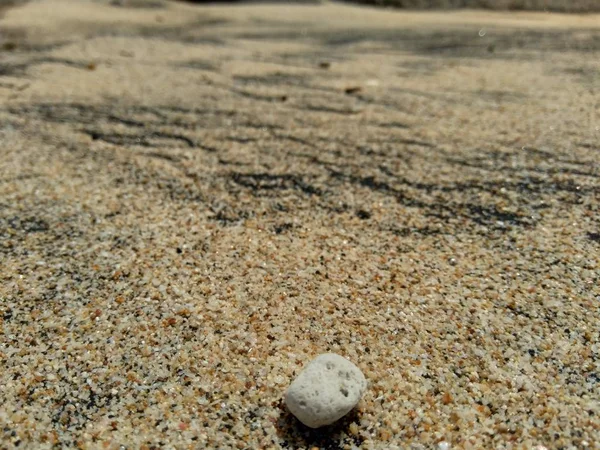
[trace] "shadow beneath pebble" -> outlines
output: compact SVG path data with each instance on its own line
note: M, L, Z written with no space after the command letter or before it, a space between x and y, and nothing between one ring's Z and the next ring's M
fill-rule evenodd
M360 446L363 442L363 438L350 432L350 425L353 423L359 424L361 415L360 407L356 407L340 420L329 426L313 429L304 425L290 413L282 399L281 399L278 406L280 410L280 416L275 425L278 437L281 439L281 447L289 449L311 448L316 447L320 449L334 450L341 449L348 445Z

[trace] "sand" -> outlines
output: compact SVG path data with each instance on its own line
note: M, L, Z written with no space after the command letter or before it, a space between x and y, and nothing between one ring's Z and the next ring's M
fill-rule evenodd
M202 6L158 1L149 4L45 0L7 9L0 20L0 448L184 448L463 449L600 448L599 272L600 268L600 16L483 12L395 12L335 4ZM297 422L281 404L284 390L307 362L322 352L337 352L361 367L370 385L358 407L337 425L312 432Z
M506 10L521 11L525 10L568 13L581 13L600 12L600 3L596 0L485 0L353 0L359 3L369 4L383 6L389 6L397 8L422 9L428 9L479 8L495 10Z

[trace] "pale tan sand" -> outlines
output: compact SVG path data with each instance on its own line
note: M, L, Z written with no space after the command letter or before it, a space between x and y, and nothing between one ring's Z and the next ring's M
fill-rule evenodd
M503 10L520 11L524 10L554 12L586 13L595 12L600 12L600 3L595 0L484 0L356 0L361 3L383 6L391 6L399 8L432 9L475 8L479 8L495 10Z
M346 6L199 6L165 3L163 8L118 7L105 3L56 0L30 3L7 11L0 21L0 425L0 448L321 448L426 449L446 441L454 448L599 448L600 156L600 16L466 12L444 13L393 12ZM360 367L371 384L357 410L335 427L314 431L302 427L282 408L282 393L304 364L321 352L340 352Z

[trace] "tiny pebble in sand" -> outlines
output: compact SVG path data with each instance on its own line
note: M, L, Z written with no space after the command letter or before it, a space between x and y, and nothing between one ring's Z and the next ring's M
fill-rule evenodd
M367 387L366 379L358 367L340 355L330 353L320 355L309 363L289 387L285 396L285 403L292 414L308 427L315 428L331 424L343 417L356 406Z

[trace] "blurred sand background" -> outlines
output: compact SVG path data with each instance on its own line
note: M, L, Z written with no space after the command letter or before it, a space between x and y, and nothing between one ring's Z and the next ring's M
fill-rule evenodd
M575 0L571 1L565 0L364 0L366 1L357 0L361 3L382 6L389 6L397 8L422 9L452 9L459 8L499 10L520 11L528 10L533 11L580 13L600 12L600 3L595 0Z

